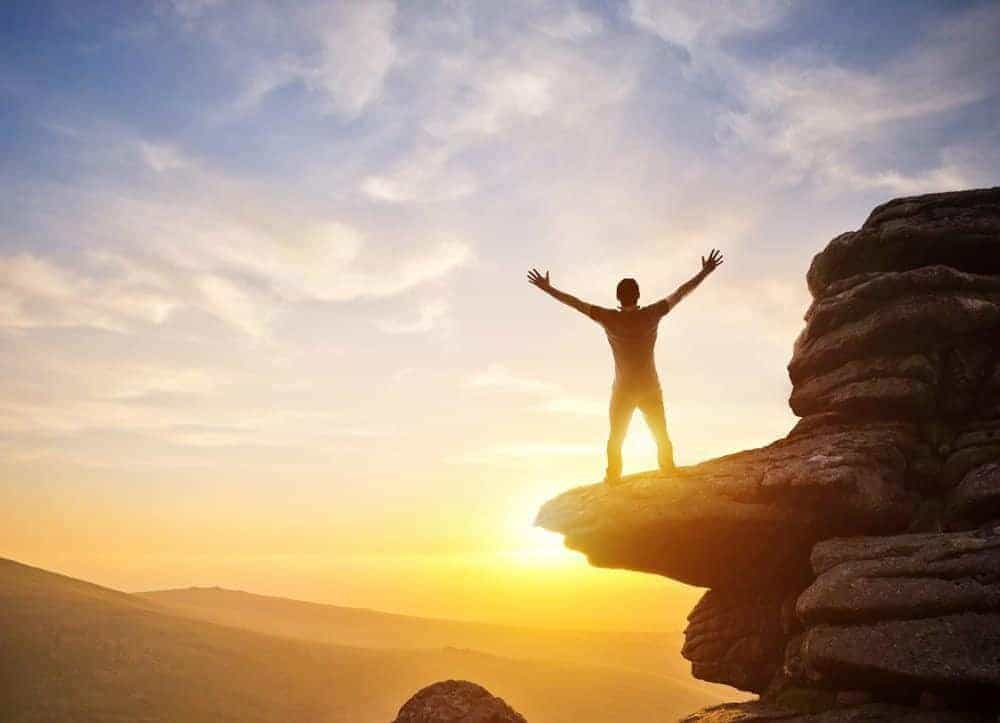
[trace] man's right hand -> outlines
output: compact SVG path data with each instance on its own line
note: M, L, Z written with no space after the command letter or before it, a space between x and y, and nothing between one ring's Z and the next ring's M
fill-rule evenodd
M702 274L707 275L715 270L720 265L723 263L723 258L721 252L716 249L712 249L707 259L703 256L701 257L702 265Z
M543 274L533 267L527 274L528 282L537 287L558 301L569 306L586 315L590 316L592 307L591 305L568 293L556 289L551 285L548 270Z
M537 269L533 268L528 273L527 278L530 283L545 291L551 290L551 286L549 278L549 271L545 272L544 277Z

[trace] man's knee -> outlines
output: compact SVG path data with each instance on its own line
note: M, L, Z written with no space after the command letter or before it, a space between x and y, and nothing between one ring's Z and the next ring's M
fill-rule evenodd
M631 418L634 412L634 408L630 408L623 406L617 409L613 408L610 417L609 444L615 443L621 445L627 434L630 424Z
M668 438L666 423L664 418L661 416L659 417L651 417L647 419L650 428L656 437Z

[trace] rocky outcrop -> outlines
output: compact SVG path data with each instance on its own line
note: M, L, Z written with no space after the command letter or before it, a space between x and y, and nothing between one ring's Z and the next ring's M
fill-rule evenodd
M448 680L435 683L420 690L403 705L393 723L526 723L525 719L505 703L502 699L492 695L483 687L467 681Z
M952 526L959 527L968 526L988 520L1000 518L1000 463L992 462L971 468L964 476L961 481L950 494L948 499L947 518Z
M814 542L835 536L905 529L919 500L905 488L906 457L918 445L916 425L875 422L851 427L828 418L822 426L797 428L787 438L764 448L736 454L677 471L668 480L658 473L635 475L618 488L598 485L572 490L545 504L538 514L537 525L565 533L567 546L585 552L593 564L604 567L619 567L661 574L696 586L729 588L764 579L790 583L808 578L808 555Z
M547 503L538 514L538 524L564 534L567 546L584 552L593 564L651 572L710 589L690 616L683 652L697 677L763 694L761 702L708 710L690 720L971 720L1000 704L1000 349L1000 188L896 199L875 209L860 230L839 236L814 258L807 277L813 299L788 367L793 389L789 404L800 420L786 437L762 448L741 452L667 474L634 475L618 487L593 486L574 489Z
M844 625L871 623L889 619L927 618L968 612L1000 614L1000 529L1000 525L966 532L918 534L885 537L834 539L820 543L813 549L812 564L817 579L797 598L796 615L806 625L822 623Z
M866 274L898 271L940 265L979 274L1000 275L1000 200L996 187L895 199L875 208L860 230L843 234L834 239L814 258L807 275L807 283L815 299L828 295L830 286L836 282Z
M791 628L797 626L790 616L795 597L783 599L772 591L752 589L745 592L719 589L710 590L690 613L682 654L692 662L692 674L699 678L725 683L741 689L757 691L765 689L781 667L786 640Z
M881 703L839 706L811 713L805 705L801 711L790 707L759 702L727 704L713 707L684 718L681 723L757 723L777 720L783 723L867 723L880 722L913 723L994 723L996 715L927 709Z
M798 598L796 612L809 631L801 638L799 651L806 679L839 687L866 687L891 697L906 697L916 691L925 691L960 705L975 701L1000 705L1000 525L970 532L906 535L884 538L835 539L818 544L813 553L813 565L818 577Z

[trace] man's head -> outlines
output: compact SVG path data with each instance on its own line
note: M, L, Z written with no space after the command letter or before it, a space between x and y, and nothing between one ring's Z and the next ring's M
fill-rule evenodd
M627 307L636 305L640 295L638 283L632 278L624 278L617 284L616 295L622 307Z

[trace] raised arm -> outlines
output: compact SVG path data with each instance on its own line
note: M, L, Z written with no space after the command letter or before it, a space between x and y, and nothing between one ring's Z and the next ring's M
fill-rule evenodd
M723 263L723 257L720 251L712 249L708 257L701 256L702 267L701 271L689 280L680 286L671 294L658 303L663 303L667 309L671 309L698 286L704 279Z
M570 294L561 291L553 287L550 282L548 270L543 276L537 269L532 268L528 273L527 277L529 282L559 301L589 316L590 314L591 305Z

